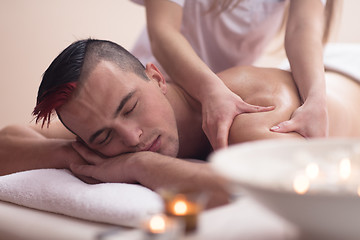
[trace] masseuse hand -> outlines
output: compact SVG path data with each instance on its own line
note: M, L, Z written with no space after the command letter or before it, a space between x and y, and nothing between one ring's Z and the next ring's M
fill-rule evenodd
M128 166L128 162L132 160L133 154L124 154L114 157L109 158L105 158L99 155L80 142L74 142L73 147L78 153L82 158L86 160L86 163L75 163L71 164L70 168L75 174L95 179L101 182L111 182L132 183L136 183L135 179L131 175Z
M229 131L234 119L238 114L268 111L273 110L275 106L265 107L252 105L245 102L237 95L232 92L226 87L222 88L224 89L218 88L215 93L207 95L207 100L202 102L202 127L210 142L214 150L216 150L228 146L228 141Z
M304 104L294 111L292 115L290 120L282 122L275 126L271 128L272 131L277 132L283 133L290 132L297 132L306 138L321 137L328 137L328 114L326 106L326 103L322 103L322 101L313 101L307 100Z

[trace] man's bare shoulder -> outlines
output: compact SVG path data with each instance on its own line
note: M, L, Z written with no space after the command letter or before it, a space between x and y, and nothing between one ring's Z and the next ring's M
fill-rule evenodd
M272 68L262 68L251 66L238 66L229 69L218 74L219 76L230 89L241 97L245 101L249 103L256 104L258 103L261 104L261 101L272 102L277 98L281 97L283 93L288 92L297 92L296 86L292 78L291 73L283 70Z
M30 127L38 133L47 138L52 138L71 139L75 139L75 135L72 133L67 129L64 126L58 119L54 119L49 125L48 127L46 123L43 127L41 123L31 125Z

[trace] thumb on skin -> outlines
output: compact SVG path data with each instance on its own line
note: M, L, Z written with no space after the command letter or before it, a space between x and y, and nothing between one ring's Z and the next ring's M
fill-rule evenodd
M271 131L275 132L284 133L296 131L296 128L294 123L290 120L289 121L285 121L278 124L270 128Z

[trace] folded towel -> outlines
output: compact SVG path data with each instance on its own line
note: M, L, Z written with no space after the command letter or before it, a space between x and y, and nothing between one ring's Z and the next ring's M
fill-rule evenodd
M163 209L162 200L158 194L140 185L116 183L86 184L71 174L70 171L54 169L40 169L16 173L0 177L0 200L5 201L32 208L61 214L83 219L88 220L113 224L132 227L139 226L140 222L151 214L157 213Z

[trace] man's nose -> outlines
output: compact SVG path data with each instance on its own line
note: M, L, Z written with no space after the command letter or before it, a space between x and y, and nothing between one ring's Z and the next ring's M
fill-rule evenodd
M137 146L140 142L140 137L142 134L142 130L135 124L117 124L115 128L119 135L122 140L123 144L128 147L133 147Z

